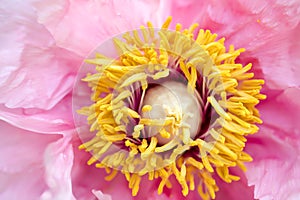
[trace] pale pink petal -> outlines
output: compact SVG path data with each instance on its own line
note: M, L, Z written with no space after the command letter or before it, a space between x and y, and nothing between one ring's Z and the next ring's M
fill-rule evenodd
M150 20L155 24L161 24L169 13L166 12L165 5L163 1L156 0L136 1L123 0L119 1L114 0L110 1L106 0L102 1L87 1L51 0L47 0L35 3L40 23L44 24L54 37L58 46L68 49L81 55L85 56L98 45L105 40L116 34L136 28L146 24L146 22Z
M92 190L93 194L97 197L98 200L112 200L110 195L103 194L102 192L98 190L96 191L97 190Z
M147 200L171 200L175 198L169 197L167 195L163 194L159 195L156 193L153 194L148 196Z
M43 135L22 130L0 120L0 125L1 129L0 134L1 138L0 143L1 147L0 156L0 199L12 199L10 200L19 199L38 199L47 186L44 180L43 154L48 144L58 139L59 135Z
M30 169L32 167L37 166L42 167L42 163L43 159L42 155L45 150L46 146L51 142L59 138L59 135L41 135L20 129L0 120L0 125L1 129L0 134L1 138L0 143L1 148L0 155L0 171L10 173L17 173L21 171Z
M42 194L41 199L45 200L56 199L73 200L75 199L72 192L72 188L71 171L73 164L74 157L72 144L70 144L70 138L63 138L49 145L46 150L44 156L45 174L45 178L49 189Z
M39 199L41 195L43 192L47 187L43 178L44 170L40 167L34 166L29 169L15 173L9 173L0 171L0 199L4 199L15 200L22 199L26 200Z
M41 109L28 109L20 108L10 109L4 106L5 105L0 105L0 119L1 119L10 123L17 127L31 131L41 133L63 133L63 131L68 130L74 128L74 125L72 113L72 99L71 95L67 95L67 96L63 98L60 102L51 109L46 111Z
M1 43L0 50L0 88L1 92L0 101L0 119L4 120L21 128L37 132L57 132L63 130L73 128L71 109L70 95L66 96L72 91L73 82L76 75L76 71L80 65L81 61L79 57L72 53L55 46L55 42L49 32L42 25L38 23L34 12L34 8L27 2L20 2L16 7L14 2L5 1L0 5L1 21L6 22L0 24L0 39Z
M0 6L0 21L5 22L0 25L0 39L1 43L0 52L0 72L1 76L0 87L1 92L0 103L9 108L29 108L50 109L56 105L60 100L72 90L74 79L78 68L82 62L82 58L71 52L56 46L55 41L49 32L44 26L37 22L37 17L34 9L29 2L22 1L16 6L14 2L8 1L4 1Z

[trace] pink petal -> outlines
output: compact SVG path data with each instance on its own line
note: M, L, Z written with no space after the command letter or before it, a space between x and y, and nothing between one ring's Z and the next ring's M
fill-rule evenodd
M45 200L50 199L58 199L73 200L75 199L73 195L72 191L71 168L72 170L74 156L73 151L72 144L70 144L70 139L66 138L63 138L49 145L48 146L44 155L44 160L46 180L49 189L42 194L41 199Z
M42 167L42 163L43 159L42 155L45 150L46 146L51 142L59 138L59 135L42 135L23 130L15 127L5 122L0 121L1 133L0 131L1 138L0 142L1 148L0 155L1 153L0 160L0 171L8 173L17 173L26 170L30 169L32 167Z
M81 63L81 58L75 54L56 46L53 38L46 28L37 22L37 16L35 15L34 8L30 5L30 1L20 2L16 7L14 2L5 1L0 5L1 19L2 23L0 29L0 39L1 43L0 52L0 88L1 92L0 101L0 119L4 120L18 127L31 131L47 133L53 133L73 128L71 108L71 98L70 94L76 74L77 70Z
M298 199L300 195L300 183L299 179L300 175L298 168L300 164L300 159L299 155L300 149L300 144L298 140L300 133L300 127L298 120L300 116L299 112L300 108L299 104L296 99L300 96L300 88L289 88L283 91L276 91L268 90L269 95L267 100L261 104L260 109L264 123L259 133L253 136L248 140L247 149L254 159L254 161L248 164L248 171L247 176L250 185L255 185L255 197L265 199Z
M1 39L0 56L0 72L1 76L0 87L1 92L0 103L10 108L29 108L50 109L56 105L60 100L72 90L73 83L77 70L80 65L82 58L71 52L56 46L53 38L46 28L37 22L37 18L34 13L34 8L27 2L19 2L18 6L11 2L6 1L1 4L0 9L1 13L0 20L6 22L1 25L0 41Z
M132 199L131 191L128 187L128 184L123 175L119 174L116 178L108 182L103 179L107 175L104 169L97 169L94 165L90 166L87 165L87 161L88 161L91 155L87 152L82 151L77 148L82 143L76 139L73 143L74 159L74 163L71 175L72 179L72 183L73 193L76 199L80 200L91 199L95 198L93 191L99 190L105 194L110 195L112 199Z
M237 200L242 198L245 200L253 200L253 187L249 187L247 181L246 177L240 169L235 168L230 170L232 174L240 176L241 180L237 182L226 183L222 180L216 176L214 178L216 179L219 190L216 194L216 199L228 199ZM141 187L141 191L148 195L144 198L154 199L169 200L174 199L178 200L193 199L200 199L197 189L197 185L200 180L197 177L195 180L196 187L195 191L190 191L187 197L182 196L182 188L178 183L172 175L171 179L172 185L172 189L164 188L164 192L161 196L157 194L157 188L160 182L156 182L156 184L153 184L152 187L144 189L145 188ZM150 184L149 181L145 180L146 184ZM136 199L142 199L141 197Z
M36 166L29 169L15 173L7 173L0 171L0 199L5 199L16 200L21 198L24 199L28 200L33 199L39 199L41 195L43 192L47 187L44 180L43 179L43 175L44 171L39 167Z
M84 56L105 40L116 34L133 29L145 24L149 19L155 24L161 24L168 14L165 11L164 3L158 0L152 1L130 1L126 0L118 1L76 1L76 2L64 0L48 0L46 1L41 1L35 4L36 6L40 24L44 24L54 37L57 44L59 46L77 53Z
M231 183L227 183L222 180L218 177L216 177L217 182L219 189L219 190L216 194L216 200L230 199L231 200L237 200L241 199L246 200L253 200L254 198L254 187L250 187L249 188L247 179L245 175L239 168L235 167L236 168L231 168L231 174L239 176L241 179L238 181L234 181Z
M184 1L180 0L170 3L171 9L171 13L174 17L174 22L181 22L185 28L195 22L199 23L201 28L208 29L222 37L226 37L226 45L233 44L238 48L244 47L247 51L241 55L241 62L252 62L255 64L253 68L262 72L265 79L268 83L270 88L275 89L281 89L300 85L300 79L298 78L300 74L299 61L298 56L300 52L300 41L297 39L300 32L300 1L235 1L231 0L211 1L203 1L199 2L195 0Z
M241 62L254 62L254 68L266 81L267 85L265 91L270 98L261 105L262 116L265 122L260 135L249 139L248 151L253 155L255 161L249 164L248 178L251 185L255 185L255 198L276 199L290 199L299 197L299 175L297 167L300 163L298 153L300 149L297 140L299 133L298 118L299 105L296 100L299 95L299 59L300 47L298 37L300 31L299 18L299 1L278 1L274 2L254 1L239 2L233 1L204 2L182 1L168 4L157 1L135 2L130 4L126 1L119 4L110 1L99 3L91 2L45 1L35 4L37 17L30 3L18 2L18 7L13 3L5 2L0 5L1 21L6 22L1 24L0 75L0 89L2 93L0 99L0 118L13 124L31 131L52 133L72 128L70 101L69 95L77 68L82 60L77 54L84 56L98 44L113 34L137 27L149 19L157 25L161 23L169 11L164 5L169 5L175 20L187 26L194 22L199 22L201 27L209 29L227 38L227 44L232 43L239 47L246 47L248 51L240 58ZM46 170L49 189L42 197L53 197L61 195L67 198L72 198L71 186L77 199L87 199L101 195L108 198L105 194L112 194L112 199L131 199L131 194L123 175L108 183L103 181L104 171L85 164L89 156L85 153L77 150L78 141L73 146L61 140L50 145L47 151ZM48 143L55 140L58 136L44 136L24 131L1 122L3 148L0 165L1 175L1 199L17 199L22 194L38 198L47 187L42 178L43 171L41 157ZM248 189L243 182L230 192L227 184L221 187L220 196L233 198L233 194L245 189L251 199ZM156 183L150 185L145 182L137 198L157 198L152 191ZM158 198L182 198L176 184L173 191L166 190L165 194ZM72 187L70 181L70 175L73 180ZM106 19L115 19L112 23ZM63 172L59 167L65 167ZM74 161L74 168L70 171ZM16 149L14 144L19 144ZM189 197L194 197L192 192ZM18 190L18 194L12 192Z
M300 175L299 171L300 159L299 155L300 149L300 142L294 138L290 138L284 135L285 132L272 128L264 127L259 134L249 140L247 150L253 157L255 160L251 163L247 164L248 168L247 176L250 185L255 185L255 198L268 199L296 199L300 197ZM280 131L282 137L277 137L277 131Z
M42 193L47 187L43 177L44 173L43 162L43 154L48 144L58 139L59 135L43 135L30 132L14 127L7 123L0 121L1 132L0 133L1 137L0 166L0 199L20 199L20 197L30 199L38 199Z
M263 120L262 131L249 140L247 149L254 158L254 162L249 164L249 171L246 176L250 181L251 185L255 185L255 198L276 199L287 199L299 196L299 188L298 175L296 166L299 165L299 159L297 155L299 151L299 144L294 143L293 140L298 140L300 127L298 121L300 108L297 100L299 95L300 79L300 61L298 57L300 53L300 42L298 39L300 32L300 1L209 1L196 4L196 1L176 1L172 7L172 12L174 16L174 21L180 21L186 28L193 22L198 22L201 28L209 29L222 37L226 37L226 44L233 44L238 48L245 47L247 51L240 56L239 61L243 63L253 62L253 70L257 76L266 80L266 85L262 91L269 97L258 106ZM286 178L283 177L288 174Z
M90 157L89 153L83 151L79 151L77 147L80 145L80 141L76 140L73 144L74 144L74 165L72 170L73 190L76 199L90 199L94 197L94 195L99 198L110 199L138 199L157 199L156 197L161 200L168 199L175 199L172 197L181 197L181 188L178 192L179 196L176 193L176 189L172 190L174 194L171 194L172 198L165 195L159 196L157 194L158 181L149 181L147 177L143 177L140 185L140 189L138 194L136 197L132 197L131 191L128 187L128 183L125 178L123 174L119 173L113 180L109 181L105 181L104 177L108 175L107 174L104 169L99 169L94 166L88 166L86 163Z
M291 87L300 87L299 74L300 76L300 64L299 60L297 56L300 52L300 41L298 40L298 36L300 32L300 24L295 28L283 28L279 30L270 30L264 33L266 36L259 40L260 44L249 44L249 46L245 46L248 51L242 54L241 59L245 62L250 62L254 63L253 69L262 71L262 76L266 81L269 88L274 90L285 89ZM283 21L282 24L289 23ZM280 30L286 30L283 32Z
M291 138L295 138L299 137L300 131L300 126L298 122L300 116L299 109L300 111L300 106L297 100L300 96L300 88L291 87L283 91L279 91L265 90L268 96L267 100L263 101L258 108L259 108L262 118L264 122L263 126L266 126L274 129L277 137L283 137L290 136Z

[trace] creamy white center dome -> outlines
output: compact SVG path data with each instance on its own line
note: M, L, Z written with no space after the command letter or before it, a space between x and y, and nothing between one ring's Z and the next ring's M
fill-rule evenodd
M183 126L189 126L190 135L191 139L195 137L200 127L202 119L200 105L196 95L190 94L187 90L187 86L183 83L172 81L168 81L147 90L142 106L149 105L153 108L148 112L142 112L142 117L144 118L165 120L166 118L174 115L176 119L180 119L180 124ZM161 128L154 126L146 126L145 129L148 137L156 136L160 145L165 144L172 140L175 136L170 126L164 129L172 134L169 138L165 138L160 135L159 132ZM179 128L179 133L181 130Z

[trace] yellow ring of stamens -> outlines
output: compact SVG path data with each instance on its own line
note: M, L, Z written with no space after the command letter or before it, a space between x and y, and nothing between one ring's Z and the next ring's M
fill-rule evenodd
M232 44L227 52L224 43L224 38L216 40L217 35L201 29L195 39L193 33L198 25L194 23L189 29L181 30L181 24L176 24L176 32L166 31L172 19L168 17L161 30L156 33L150 22L147 28L141 26L141 35L135 30L132 35L128 32L123 35L125 42L115 38L114 42L121 55L118 59L114 60L99 54L94 59L90 59L85 62L95 65L98 72L94 74L89 74L82 80L87 82L92 89L91 100L96 103L77 111L87 117L91 132L97 132L93 138L78 147L94 154L88 162L89 166L97 161L96 167L105 168L109 174L105 179L112 180L119 170L125 175L134 196L138 193L141 176L148 174L150 180L161 178L157 193L162 193L165 186L171 188L170 176L174 175L182 188L182 193L185 197L191 191L196 189L203 199L215 199L215 193L218 189L216 182L212 177L214 170L224 182L238 181L239 177L230 174L229 168L237 165L243 170L247 170L243 163L253 160L247 153L243 152L246 140L245 136L255 133L259 130L255 123L262 123L258 111L255 107L266 96L259 93L265 81L251 78L255 75L250 72L251 64L243 66L234 61L245 49L239 49L235 50ZM214 121L214 125L204 135L208 140L201 138L189 138L189 129L182 127L180 113L176 113L167 120L159 120L142 118L138 111L131 108L124 102L132 97L132 93L128 88L137 83L142 89L142 97L149 86L147 79L159 80L169 76L170 72L170 66L178 66L187 80L187 90L194 94L199 73L206 79L208 89L211 93L206 100L214 110L219 117ZM182 134L164 145L158 146L157 138L152 136L150 140L142 139L138 145L134 140L140 138L145 126L161 126L160 135L168 139L172 133L167 132L164 127L171 124L176 129L182 129ZM123 142L128 149L128 153L121 151L108 153L113 144ZM199 152L199 159L181 156L185 152L192 148L196 148ZM126 128L131 119L138 119L139 123L134 126L132 133L128 133ZM139 108L141 112L148 112L153 108L148 105ZM161 156L160 152L165 152L172 150L167 157ZM173 58L179 55L179 61ZM186 37L179 37L182 33ZM196 179L201 181L195 183Z

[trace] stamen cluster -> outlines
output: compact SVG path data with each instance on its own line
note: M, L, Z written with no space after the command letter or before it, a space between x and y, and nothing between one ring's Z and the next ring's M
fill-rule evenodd
M198 25L194 24L188 29L182 30L181 25L177 23L175 31L167 30L172 18L168 18L160 30L155 30L150 22L147 27L123 34L123 39L114 37L114 42L119 55L116 60L97 53L96 57L85 61L90 64L95 66L96 72L87 75L83 80L87 82L92 91L91 99L94 103L77 111L81 114L86 115L91 132L95 133L93 137L83 143L79 148L84 149L92 154L88 164L96 163L96 167L105 168L109 175L104 179L112 180L118 172L124 174L129 183L133 196L137 195L142 177L148 175L149 180L159 179L158 193L162 194L164 187L173 188L169 177L174 176L182 188L182 195L187 196L189 192L196 189L203 199L214 199L218 188L213 176L215 171L221 179L228 183L239 180L239 177L230 174L230 167L239 166L242 170L246 170L243 163L253 160L244 150L247 135L256 133L258 129L255 123L262 123L258 111L255 107L266 96L260 93L264 80L253 79L254 74L250 72L251 64L244 66L234 61L245 49L235 49L232 44L227 51L224 45L224 37L216 41L217 35L200 29L195 37L194 33ZM187 92L196 97L199 102L199 112L202 118L199 131L195 136L191 135L191 126L185 122L185 118L192 117L191 113L184 113L179 109L171 110L166 109L167 116L162 119L148 117L147 113L153 110L152 106L143 103L148 90L169 80L176 81L186 85ZM150 135L146 132L149 127L156 128L159 136ZM167 143L159 143L159 137L170 139Z

